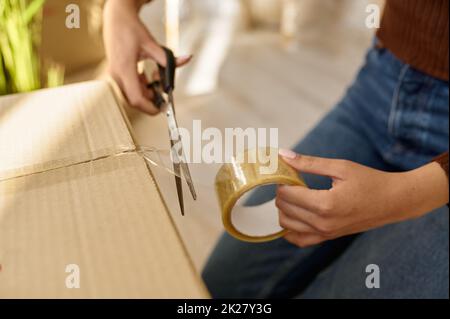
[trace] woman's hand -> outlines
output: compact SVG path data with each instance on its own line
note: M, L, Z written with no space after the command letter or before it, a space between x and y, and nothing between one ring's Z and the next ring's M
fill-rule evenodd
M388 224L418 217L448 203L448 181L445 173L437 163L432 163L412 171L401 173L390 173L377 170L348 161L298 155L290 151L281 150L280 154L288 164L301 172L323 175L332 178L332 188L328 190L314 190L298 186L280 186L277 191L276 204L279 210L279 220L282 227L290 231L285 237L288 241L301 247L305 247L342 236L361 232Z
M153 96L152 91L146 88L147 80L144 75L138 74L137 67L138 61L145 59L151 59L164 66L166 62L164 51L140 20L138 14L141 6L148 1L142 0L108 0L104 9L104 40L109 69L111 75L120 87L131 106L149 114L155 114L159 112L152 102ZM177 65L180 66L189 62L191 56L177 58Z

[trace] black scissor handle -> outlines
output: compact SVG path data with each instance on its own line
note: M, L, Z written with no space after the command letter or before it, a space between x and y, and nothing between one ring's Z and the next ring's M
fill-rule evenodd
M175 79L176 61L175 57L172 51L166 47L162 47L165 53L166 59L166 65L164 68L162 65L158 64L159 72L160 75L162 88L164 92L168 94L169 93L173 91L175 87Z
M165 103L165 100L161 93L161 82L159 81L154 81L148 84L147 83L147 88L153 91L154 98L153 99L155 106L160 110Z

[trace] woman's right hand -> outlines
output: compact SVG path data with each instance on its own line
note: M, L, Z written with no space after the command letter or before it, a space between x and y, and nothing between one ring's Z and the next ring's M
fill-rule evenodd
M153 97L152 91L146 88L147 80L143 74L138 74L137 68L137 64L140 60L151 59L161 65L165 66L166 60L164 51L140 20L138 14L141 6L148 1L142 0L108 0L104 9L104 26L103 35L109 71L112 77L118 84L131 106L144 112L152 115L157 114L159 110L152 101ZM177 65L180 66L189 62L192 56L186 56L177 59Z

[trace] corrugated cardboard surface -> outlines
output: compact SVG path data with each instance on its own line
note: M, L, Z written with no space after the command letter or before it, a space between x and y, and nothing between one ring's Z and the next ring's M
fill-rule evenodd
M78 84L52 89L48 89L26 94L19 94L0 98L0 180L70 165L110 155L135 149L131 136L108 83L99 81L86 84Z
M108 84L104 82L94 82L27 95L8 97L0 100L0 297L37 298L130 298L207 297L205 289L193 267L144 160L134 152L134 145ZM73 264L79 267L80 288L67 288L66 279L72 274L66 272L66 267ZM21 127L30 131L21 135Z

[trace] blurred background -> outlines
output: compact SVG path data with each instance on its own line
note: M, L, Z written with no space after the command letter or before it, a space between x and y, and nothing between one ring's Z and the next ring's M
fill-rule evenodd
M381 0L156 0L142 9L141 18L158 40L180 54L194 53L194 60L178 73L176 96L179 125L188 129L192 127L192 120L201 119L203 127L232 128L238 127L279 128L279 146L288 148L296 144L342 96L363 61L365 52L370 45L375 30L365 27L366 7L369 3L383 4ZM88 80L105 78L107 73L102 42L102 7L105 0L1 0L0 5L0 95L16 93ZM222 230L220 216L207 205L198 204L182 219L177 211L172 213L197 269L201 268ZM129 114L139 144L168 149L166 122L164 116L150 117L130 110ZM68 4L77 4L80 9L81 24L79 29L65 28L66 8ZM214 201L214 189L210 188L206 197ZM168 204L176 203L176 198L169 195Z

